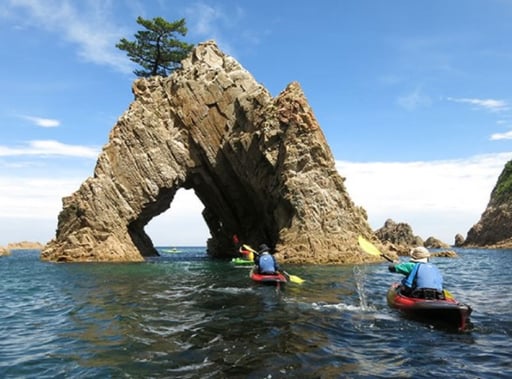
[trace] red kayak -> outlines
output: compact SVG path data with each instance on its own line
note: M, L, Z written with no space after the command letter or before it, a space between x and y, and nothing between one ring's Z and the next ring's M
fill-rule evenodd
M265 284L278 285L286 283L287 281L286 277L281 273L279 272L275 274L260 274L254 271L254 267L250 272L249 275L252 280L259 283Z
M469 317L472 311L471 307L465 304L459 303L449 292L445 290L445 299L428 299L408 297L400 293L400 283L393 283L387 293L387 301L390 307L395 308L404 314L415 319L433 324L446 326L452 328L456 328L460 331L464 331L468 327L469 321Z

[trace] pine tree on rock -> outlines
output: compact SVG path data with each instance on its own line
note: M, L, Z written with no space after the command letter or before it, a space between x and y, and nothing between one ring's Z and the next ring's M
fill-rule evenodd
M150 20L138 17L136 22L147 30L140 30L135 35L135 41L129 41L123 37L115 46L121 50L126 51L129 59L143 68L137 69L132 72L139 77L148 77L158 75L163 76L167 76L180 67L182 58L183 60L194 46L178 39L175 34L185 36L188 30L185 25L185 19L181 19L173 22L169 22L159 16Z

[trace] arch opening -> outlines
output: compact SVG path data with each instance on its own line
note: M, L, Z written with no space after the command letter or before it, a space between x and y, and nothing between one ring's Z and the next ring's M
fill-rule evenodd
M170 207L166 211L150 220L145 229L152 241L154 246L205 246L209 237L209 230L201 213L204 208L204 206L192 189L187 189L181 188L176 193L170 204Z

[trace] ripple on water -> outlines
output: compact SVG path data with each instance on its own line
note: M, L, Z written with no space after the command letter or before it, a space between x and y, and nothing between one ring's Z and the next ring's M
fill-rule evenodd
M186 253L142 264L60 265L41 263L36 255L15 255L2 260L0 275L3 279L0 295L1 307L0 371L5 378L76 377L179 378L348 377L446 377L455 378L478 377L510 377L510 339L512 328L510 308L512 292L504 290L510 286L508 269L512 255L497 251L475 251L461 251L459 260L435 259L445 274L447 285L457 298L473 306L473 329L467 333L451 333L403 318L387 306L385 296L389 284L400 277L389 273L385 265L349 266L289 266L286 270L307 280L301 285L289 283L282 289L254 285L248 278L247 271L233 268L226 262L213 262L198 256L195 250L188 259Z

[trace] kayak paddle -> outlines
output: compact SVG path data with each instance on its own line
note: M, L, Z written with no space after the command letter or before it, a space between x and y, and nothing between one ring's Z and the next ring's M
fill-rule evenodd
M371 255L376 256L381 256L383 257L390 262L393 262L393 260L382 253L380 251L376 246L362 236L361 235L358 237L358 241L359 245L363 251Z
M300 284L306 281L298 276L289 274L288 272L282 270L282 273L288 277L288 278L291 282ZM250 246L245 244L244 243L243 247L248 250L258 255L260 254Z
M258 252L248 245L244 244L243 245L244 249L245 249L254 253L259 254Z

